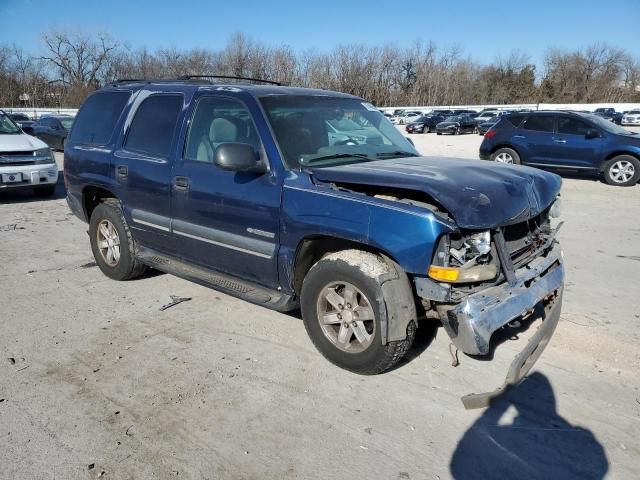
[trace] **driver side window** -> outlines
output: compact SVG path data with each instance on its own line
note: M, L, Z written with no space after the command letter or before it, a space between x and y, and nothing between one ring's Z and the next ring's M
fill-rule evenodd
M240 101L225 97L203 97L198 102L191 124L185 148L184 159L213 164L216 148L223 143L243 143L251 145L255 152L261 152L262 148L256 128L250 113Z

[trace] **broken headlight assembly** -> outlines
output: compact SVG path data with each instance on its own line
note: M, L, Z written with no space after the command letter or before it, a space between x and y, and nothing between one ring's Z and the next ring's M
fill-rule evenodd
M487 230L464 235L445 235L440 238L432 263L429 268L428 273L429 277L437 281L456 284L480 282L494 279L499 272L491 253L491 232Z
M561 201L559 195L549 209L549 216L552 218L559 218L561 215L562 208Z

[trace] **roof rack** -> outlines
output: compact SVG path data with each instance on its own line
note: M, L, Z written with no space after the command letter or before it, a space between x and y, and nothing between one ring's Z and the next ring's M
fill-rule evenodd
M180 80L203 79L209 78L224 79L242 80L261 83L269 84L273 85L282 86L282 83L274 81L262 79L247 77L238 76L218 75L184 75L178 78Z

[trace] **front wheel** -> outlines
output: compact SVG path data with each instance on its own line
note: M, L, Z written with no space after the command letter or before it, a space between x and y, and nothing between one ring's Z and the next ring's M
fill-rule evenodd
M491 160L501 163L512 164L520 164L520 158L517 152L510 148L505 148L497 149L491 156Z
M388 301L403 303L396 298L385 300L382 285L383 281L400 282L398 292L403 292L404 303L411 303L403 308L412 308L415 313L411 288L405 274L398 275L394 267L378 256L371 253L358 250L347 250L326 256L315 264L305 276L301 294L301 307L304 324L310 339L323 356L337 366L359 374L377 374L389 369L401 359L413 343L416 326L414 319L408 323L404 340L382 343L381 308L385 309L384 315L387 319ZM387 279L395 275L395 279ZM383 299L381 307L379 299Z
M619 155L608 161L604 168L604 177L606 182L611 185L620 186L631 186L636 184L640 178L640 161L635 157L628 155Z

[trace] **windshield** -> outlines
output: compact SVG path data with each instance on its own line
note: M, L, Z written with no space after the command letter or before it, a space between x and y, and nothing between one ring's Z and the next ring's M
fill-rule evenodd
M307 165L325 166L405 156L417 156L417 152L413 146L389 121L385 116L368 103L352 98L313 96L274 95L260 98L283 156L287 168L292 169Z
M64 118L58 117L59 120L65 129L70 129L73 123L74 119L75 118Z
M628 114L632 115L636 115L640 114L640 110L631 110L633 111L629 111Z
M629 131L609 121L595 114L585 115L585 116L600 128L610 133L621 135L630 135L634 133Z
M16 134L21 132L20 128L4 113L0 111L0 134Z

